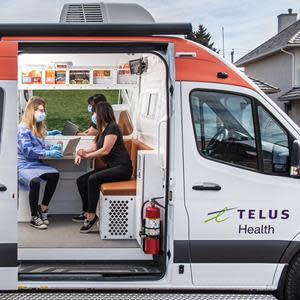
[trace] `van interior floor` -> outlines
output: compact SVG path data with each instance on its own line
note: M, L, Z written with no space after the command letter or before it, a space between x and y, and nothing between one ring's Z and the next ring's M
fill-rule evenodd
M139 246L136 240L102 240L98 230L94 232L84 234L79 232L82 223L75 223L71 220L73 215L51 215L49 218L50 224L46 230L41 230L31 227L28 222L18 222L18 244L19 248L138 248Z

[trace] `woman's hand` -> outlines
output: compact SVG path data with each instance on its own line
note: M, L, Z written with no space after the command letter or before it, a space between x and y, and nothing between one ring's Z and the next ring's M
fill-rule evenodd
M77 154L75 158L74 162L78 167L80 165L81 161L81 156Z
M81 157L84 158L89 158L89 156L90 158L89 153L87 153L84 149L81 153Z
M79 149L77 152L77 155L82 156L83 156L83 153L87 152L83 149Z

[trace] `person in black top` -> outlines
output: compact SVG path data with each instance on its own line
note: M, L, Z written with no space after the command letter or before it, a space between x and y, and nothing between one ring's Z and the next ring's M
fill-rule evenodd
M95 136L98 134L96 118L95 107L99 102L107 102L107 101L106 97L102 94L97 94L90 96L88 99L88 110L92 115L91 119L91 123L88 129L82 132L77 133L77 135L82 136Z
M119 127L116 123L112 106L106 102L99 102L96 106L96 113L98 133L91 147L87 149L82 149L78 150L75 160L75 164L79 165L82 158L95 158L99 157L106 163L107 167L103 169L90 172L81 176L77 180L77 186L83 202L83 214L72 219L74 222L84 221L84 225L81 227L80 232L85 233L92 231L97 222L98 218L95 213L99 197L99 188L103 183L110 182L125 181L130 179L132 174L132 163L129 155L125 147L122 134Z

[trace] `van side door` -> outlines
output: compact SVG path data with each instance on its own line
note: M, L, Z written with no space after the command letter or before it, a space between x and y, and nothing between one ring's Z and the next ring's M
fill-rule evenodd
M282 270L284 264L279 264L281 257L289 243L299 232L299 208L300 181L289 176L290 167L291 145L297 134L282 115L259 94L244 88L217 84L182 82L182 119L185 187L185 202L189 217L189 241L185 243L189 252L192 271L192 278L194 285L204 287L226 288L233 287L263 289L276 287L278 279L274 277L276 270Z
M4 42L3 40L0 44L0 209L1 213L0 224L0 289L8 290L17 288L17 279L18 275L17 260L17 143L17 68L18 46L17 42Z

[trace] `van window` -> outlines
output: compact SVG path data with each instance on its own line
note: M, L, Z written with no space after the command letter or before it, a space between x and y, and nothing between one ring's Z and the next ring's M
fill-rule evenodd
M253 118L253 105L251 99L243 96L219 92L203 91L193 91L191 94L191 108L195 134L199 152L206 157L216 160L252 169L258 169L258 160Z
M3 114L4 100L4 93L3 89L0 88L0 147L1 145L2 129L3 118Z
M262 107L258 105L258 115L261 140L262 155L264 172L269 173L289 173L290 163L290 158L289 141L288 134L270 114Z

